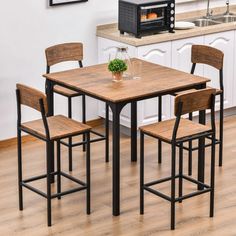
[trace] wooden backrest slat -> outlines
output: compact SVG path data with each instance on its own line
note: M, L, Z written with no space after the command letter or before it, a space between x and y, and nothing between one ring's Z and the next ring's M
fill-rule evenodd
M215 48L209 46L201 45L193 45L192 48L191 59L192 63L196 63L205 64L209 65L217 69L223 69L223 65L224 53L221 51Z
M22 104L30 107L39 111L41 111L39 100L42 99L44 104L45 113L47 114L48 110L47 99L45 94L35 89L25 85L21 84L17 84L16 87L19 91L20 97L20 104Z
M182 102L182 110L181 115L188 114L186 113L191 113L195 111L199 111L209 109L211 108L211 98L214 93L215 95L216 89L211 88L207 88L207 89L198 90L176 96L175 101L175 116L177 116L179 102Z
M83 57L83 44L81 43L63 43L65 44L61 44L55 45L46 49L45 51L47 63L47 66L51 66L61 62L70 61L82 61Z

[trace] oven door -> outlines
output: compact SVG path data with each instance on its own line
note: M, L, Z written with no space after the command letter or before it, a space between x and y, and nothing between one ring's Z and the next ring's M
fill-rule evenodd
M162 3L164 4L160 4L148 6L144 6L140 7L140 30L143 31L154 30L159 28L163 28L167 27L168 23L167 14L168 16L168 4L166 3Z

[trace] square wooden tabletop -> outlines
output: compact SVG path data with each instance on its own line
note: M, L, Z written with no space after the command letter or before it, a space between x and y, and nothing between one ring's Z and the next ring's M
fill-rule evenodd
M179 71L174 69L162 66L135 58L131 61L141 61L142 68L141 69L141 79L125 79L120 82L114 82L111 75L107 68L108 64L100 64L92 66L70 70L42 75L46 78L56 83L86 94L101 100L115 103L119 102L145 99L149 97L172 93L176 91L188 89L209 82L210 80L206 78Z

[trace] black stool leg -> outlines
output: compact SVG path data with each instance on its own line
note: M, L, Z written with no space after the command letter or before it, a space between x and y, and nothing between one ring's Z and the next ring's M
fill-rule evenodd
M60 140L58 140L57 143L57 173L58 171L57 176L57 193L61 193L61 160L60 145ZM59 201L61 198L61 196L58 196Z
M69 147L68 148L69 165L69 171L72 171L73 168L72 163L72 137L69 137L68 142ZM71 118L72 118L72 98L70 97L68 97L68 117Z
M82 121L85 125L86 121L86 99L85 95L82 95ZM86 145L84 142L83 147L83 152L87 151L86 150ZM83 134L83 142L87 141L86 140L86 136L87 135Z
M174 230L175 228L175 176L176 160L176 150L175 143L172 143L172 157L171 164L172 162L171 167L171 230Z
M87 136L86 138L87 144L86 142L87 147L86 154L86 174L87 190L87 214L89 215L91 211L91 206L89 205L91 205L90 188L90 133L88 132L86 136Z
M50 163L51 156L49 155L50 153L49 149L50 143L51 142L47 141L47 169L47 214L48 222L48 226L51 226L51 185L50 176L51 176L50 172L51 170L50 165L51 161Z
M179 197L182 197L183 191L183 176L182 178L183 174L183 143L180 144L179 155ZM181 200L178 202L180 203L183 201Z
M162 120L162 98L160 95L158 98L158 122L161 122ZM162 144L161 140L158 140L158 163L161 163L162 161Z
M144 181L144 134L141 130L140 132L140 214L144 214L144 187L143 189Z
M106 135L105 133L106 138L105 143L105 158L106 162L109 162L109 106L110 105L106 104L106 109L105 124L105 131Z
M213 217L214 215L214 193L215 177L215 135L212 135L212 139L211 154L211 184L210 201L210 217Z
M220 122L219 139L220 143L219 144L219 166L222 166L223 160L223 128L224 112L224 96L223 92L220 96Z
M189 145L188 158L188 175L191 176L192 174L192 141L189 141ZM192 113L189 113L189 120L192 120Z
M23 196L22 183L21 185L22 181L22 146L21 135L21 131L18 127L17 138L18 143L17 141L18 148L18 180L19 196L19 210L23 210Z

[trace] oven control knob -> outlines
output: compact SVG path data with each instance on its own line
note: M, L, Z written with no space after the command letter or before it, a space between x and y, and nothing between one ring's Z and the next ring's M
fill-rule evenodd
M171 4L172 9L175 5L174 3L171 3Z
M173 28L174 28L174 24L171 24L170 27Z
M170 21L174 21L174 17L169 18L172 20Z
M171 14L173 15L174 14L174 10L171 10Z

